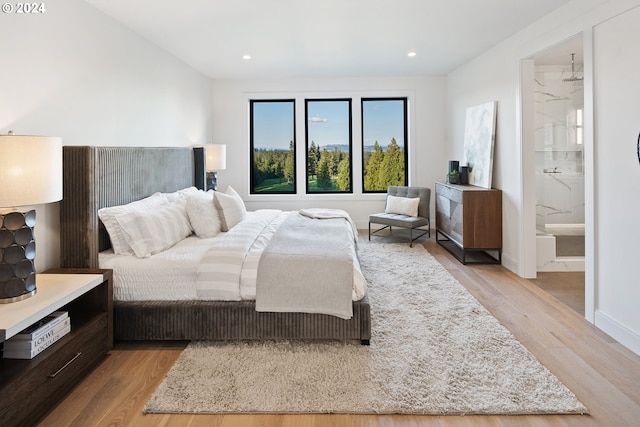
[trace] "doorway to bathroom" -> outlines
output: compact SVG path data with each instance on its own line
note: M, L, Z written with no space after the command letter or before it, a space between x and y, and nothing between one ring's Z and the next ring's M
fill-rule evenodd
M584 105L583 40L580 34L533 56L534 141L534 156L530 161L535 163L536 278L532 282L583 315L585 302L585 173L584 150Z
M584 271L585 213L584 119L583 44L579 35L534 56L535 142L536 228L537 272L572 271Z

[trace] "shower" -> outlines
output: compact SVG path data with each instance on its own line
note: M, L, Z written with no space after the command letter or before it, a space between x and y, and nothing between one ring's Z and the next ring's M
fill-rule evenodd
M576 73L575 53L566 54L576 50L566 50L560 55L551 53L546 61L544 57L537 57L535 65L535 159L536 181L536 223L537 271L584 271L584 221L584 158L583 154L584 92L582 73ZM570 56L571 66L569 75L566 60ZM579 61L577 68L581 70Z
M583 77L578 77L575 72L574 63L574 59L575 53L571 53L571 76L567 78L561 79L565 82L574 82L583 80Z

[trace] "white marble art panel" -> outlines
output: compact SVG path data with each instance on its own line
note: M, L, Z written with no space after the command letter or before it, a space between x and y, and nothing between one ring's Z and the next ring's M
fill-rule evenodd
M496 118L496 112L497 102L494 101L467 108L465 122L464 145L464 152L463 163L469 167L468 172L468 180L469 184L491 189L493 162L493 157L495 140Z

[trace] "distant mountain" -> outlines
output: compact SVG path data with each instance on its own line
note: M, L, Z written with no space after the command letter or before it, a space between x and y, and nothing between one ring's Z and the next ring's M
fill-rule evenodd
M329 145L325 145L318 147L321 149L319 150L326 149L329 151L333 151L337 150L342 152L349 153L349 145L347 144L327 144Z
M374 145L365 145L363 149L364 152L373 152L374 150ZM378 144L383 151L386 151L388 144L384 145L382 144Z
M321 149L325 148L329 151L332 151L336 149L343 152L348 153L349 151L349 146L346 144L331 144L329 145L324 145L319 148ZM364 152L373 152L374 150L374 145L365 145L364 148ZM387 148L389 144L377 144L383 149L381 150L386 151Z
M336 149L340 151L345 153L349 153L349 144L329 144L327 145L320 146L321 150L326 148L329 151L333 151ZM262 147L253 150L256 151L265 151L269 150L282 151L288 151L288 148ZM374 152L374 145L365 145L363 152ZM381 150L386 151L388 144L382 145L384 144L377 144L383 149Z

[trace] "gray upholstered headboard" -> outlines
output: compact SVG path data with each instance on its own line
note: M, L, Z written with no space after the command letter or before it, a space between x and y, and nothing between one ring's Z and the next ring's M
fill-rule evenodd
M64 191L60 209L61 243L61 266L69 268L98 268L98 252L110 247L109 237L98 218L97 212L99 208L125 204L151 195L156 192L172 192L192 185L204 190L205 174L205 163L204 149L200 147L121 147L63 146Z

